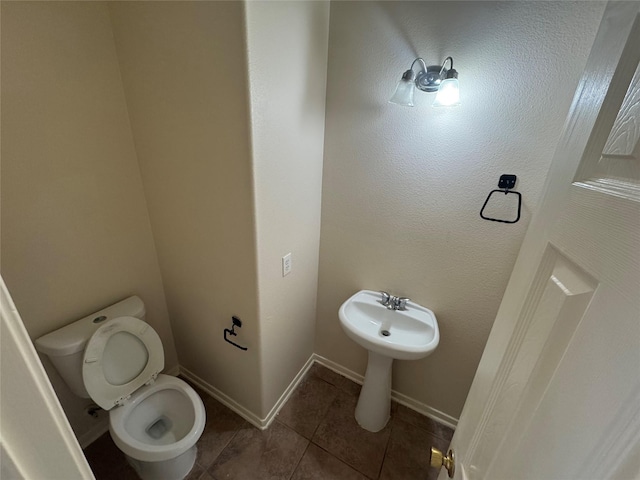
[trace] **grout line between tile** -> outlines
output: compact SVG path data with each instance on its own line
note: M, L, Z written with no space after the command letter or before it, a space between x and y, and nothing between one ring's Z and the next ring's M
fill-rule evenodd
M308 450L310 445L311 445L311 441L309 440L305 449L302 455L296 464L289 477L288 476L288 480L290 480L294 475L300 464L302 460L306 454Z
M336 400L338 395L337 396L337 392L333 400L327 406L324 412L322 417L319 421L315 427L310 439L310 441L313 441L313 439L319 427L323 422L326 418L330 410L332 405L334 404ZM332 386L337 390L339 391L338 387L329 383L330 382L325 382Z
M418 425L401 418L397 418L397 420L405 423L419 429L420 430L427 433L431 436L435 437L446 442L451 442L450 437L449 439L431 430L420 425ZM450 428L443 424L435 420L432 420L440 425ZM453 429L453 430L455 434L455 429Z
M323 451L328 455L345 465L350 468L354 471L367 478L367 479L371 479L366 474L361 471L355 466L344 460L338 457L334 454L329 451L325 448L318 444L312 441L309 443L312 443L318 448Z
M205 472L208 472L209 468L210 468L229 445L233 440L240 430L240 427L235 430L235 431L224 446L220 451L217 456L212 459L209 463L208 465L204 465L200 464L199 465L203 467ZM210 474L212 478L213 478L213 474Z
M280 425L294 433L302 438L307 441L307 445L303 453L298 460L291 474L288 478L289 479L292 477L305 454L311 442L312 441L308 439L301 434L296 431L292 428L276 419L274 419L274 423L276 422L280 424Z
M393 420L393 419L388 420L391 422L389 435L385 446L385 450L383 456L382 455L382 460L378 474L376 478L379 479L381 475L384 465L386 458L387 452L389 451L389 447L390 445L394 427Z

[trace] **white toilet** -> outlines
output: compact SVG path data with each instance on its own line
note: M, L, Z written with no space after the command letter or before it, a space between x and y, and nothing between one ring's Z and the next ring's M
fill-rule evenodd
M180 379L159 373L164 367L164 354L161 340L153 328L144 322L145 308L141 299L133 296L35 340L37 350L47 355L72 391L80 397L90 398L102 408L109 411L110 431L114 441L143 480L181 480L186 477L194 465L197 451L196 444L205 427L205 410L202 400L190 386Z

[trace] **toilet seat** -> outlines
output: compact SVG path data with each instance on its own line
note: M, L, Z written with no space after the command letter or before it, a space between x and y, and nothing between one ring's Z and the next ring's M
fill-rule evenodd
M125 403L134 391L146 384L152 383L164 367L164 354L161 341L156 331L143 321L134 317L126 316L116 318L101 326L88 341L84 354L82 368L83 381L87 391L96 404L106 410Z

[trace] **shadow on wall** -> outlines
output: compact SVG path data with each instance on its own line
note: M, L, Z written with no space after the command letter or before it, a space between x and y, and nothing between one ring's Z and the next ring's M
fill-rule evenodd
M328 9L323 7L320 2L311 2L312 11L310 14L312 17L311 24L311 28L304 38L306 55L299 59L299 65L304 65L303 69L304 75L304 83L305 87L303 101L299 103L302 107L300 116L303 120L307 120L315 124L318 118L324 119L325 111L325 97L318 97L318 92L323 91L326 93L326 76L321 76L313 74L317 69L316 65L318 61L325 61L327 54L326 44L322 44L316 40L319 38L326 38L327 33L326 29L329 21L328 17ZM294 64L290 68L297 68Z

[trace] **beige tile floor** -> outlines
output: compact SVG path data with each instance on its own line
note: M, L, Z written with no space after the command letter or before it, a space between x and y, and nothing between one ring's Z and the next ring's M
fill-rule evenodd
M434 446L445 452L453 434L451 429L396 403L392 403L392 419L382 431L375 433L367 432L358 426L353 416L360 386L324 367L315 364L267 430L261 431L203 392L199 391L206 408L207 420L205 429L198 443L198 458L188 480L379 480L428 480L437 478L437 470L429 468L429 447ZM106 433L84 451L98 480L133 479L138 477Z

